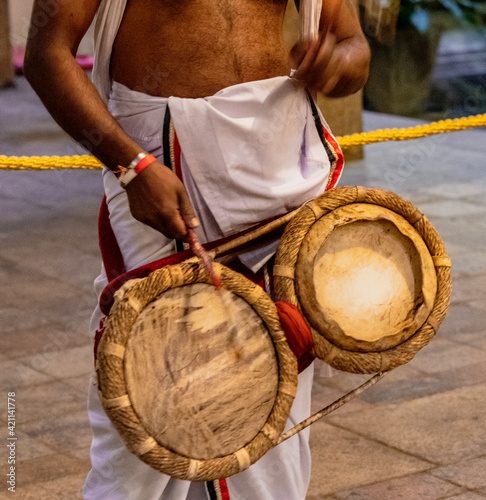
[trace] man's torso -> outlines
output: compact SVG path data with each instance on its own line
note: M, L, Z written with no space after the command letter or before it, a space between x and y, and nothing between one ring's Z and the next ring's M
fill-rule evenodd
M111 66L112 78L134 90L158 96L199 97L211 95L228 86L249 81L265 79L289 74L290 68L288 53L283 42L282 29L286 0L128 0L126 11L114 44Z

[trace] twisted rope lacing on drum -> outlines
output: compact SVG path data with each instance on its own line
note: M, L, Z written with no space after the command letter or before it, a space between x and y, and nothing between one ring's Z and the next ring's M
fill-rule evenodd
M442 133L454 132L471 128L486 126L486 113L473 116L439 121L408 128L402 128L382 129L374 131L349 135L336 138L342 150L354 146L390 141L399 141L415 139ZM46 170L69 169L88 169L99 170L103 168L101 162L94 157L89 155L59 156L8 156L0 155L0 170Z

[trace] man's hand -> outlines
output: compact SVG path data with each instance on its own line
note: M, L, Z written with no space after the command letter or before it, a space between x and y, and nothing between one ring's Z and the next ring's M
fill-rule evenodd
M299 79L307 89L321 92L330 97L342 97L358 91L364 84L368 76L370 53L369 47L363 34L354 7L345 0L324 0L322 7L318 39L310 41L302 41L295 44L290 53L296 68L295 78Z
M184 186L175 174L168 167L156 162L146 168L129 183L126 189L131 212L134 218L159 231L167 237L184 241L188 240L188 228L197 227L198 222Z
M343 57L342 51L336 50L336 37L333 33L321 34L317 40L309 41L304 41L296 43L292 49L291 54L298 71L293 75L298 79L310 90L319 91L327 95L332 92L338 82L341 78L341 71L342 65L341 60Z

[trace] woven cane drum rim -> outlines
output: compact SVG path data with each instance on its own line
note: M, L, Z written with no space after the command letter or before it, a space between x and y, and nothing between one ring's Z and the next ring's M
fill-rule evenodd
M324 336L326 332L320 333L311 327L315 344L314 349L315 355L337 369L353 373L374 373L391 370L410 361L420 349L429 343L436 333L446 314L449 306L452 286L450 268L450 261L441 238L426 217L411 203L392 192L374 188L344 186L332 189L305 205L288 225L283 235L276 258L274 270L274 283L276 299L288 301L301 308L298 297L294 276L303 240L313 224L323 216L340 207L356 203L366 203L380 206L388 209L403 217L418 233L425 243L434 265L437 278L437 291L432 309L422 326L405 341L396 346L380 352L359 352L343 349L331 342Z
M275 305L260 287L241 275L221 265L215 264L216 272L220 273L223 286L246 301L260 317L267 328L273 341L277 357L279 373L277 392L274 405L266 422L256 436L245 446L231 454L222 457L197 460L176 453L162 446L147 432L131 404L124 368L124 356L131 330L137 318L147 305L168 289L196 283L210 283L209 277L197 262L186 261L180 264L156 270L146 278L129 282L115 294L115 303L110 313L97 353L100 395L103 407L130 451L156 470L182 480L205 481L231 476L248 468L275 445L284 429L297 388L297 362L287 343L281 327Z

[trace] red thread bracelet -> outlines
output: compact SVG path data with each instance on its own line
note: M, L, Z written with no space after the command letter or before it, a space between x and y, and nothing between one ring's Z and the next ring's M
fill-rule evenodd
M157 161L157 160L154 155L148 153L145 157L140 160L134 168L135 173L138 175L139 174L147 167L151 164Z
M123 169L121 174L119 178L120 185L125 189L130 182L140 173L147 167L153 163L157 161L157 160L153 154L140 153L130 164L127 168Z

